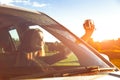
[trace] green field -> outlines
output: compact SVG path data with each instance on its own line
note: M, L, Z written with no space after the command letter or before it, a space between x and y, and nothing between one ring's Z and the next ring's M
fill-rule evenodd
M70 54L67 59L65 59L53 65L55 65L62 66L60 65L64 66L62 65L67 66L76 66L80 65L77 58L74 54Z
M115 65L120 69L120 52L114 52L116 51L112 52L105 52L107 56L108 54L109 57L111 62ZM69 58L61 61L56 65L71 65L71 61L72 62L74 62L74 64L72 63L73 67L75 65L79 65L78 62L76 62L74 61L77 61L77 58L74 58L76 57L72 54L68 56L70 57ZM68 62L69 60L70 62Z

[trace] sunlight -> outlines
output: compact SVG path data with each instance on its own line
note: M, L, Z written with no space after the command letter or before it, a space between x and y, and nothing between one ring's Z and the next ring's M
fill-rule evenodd
M92 37L94 41L99 41L100 42L106 40L113 40L114 39L115 40L119 38L119 34L115 33L107 32L109 33L101 32L95 32L95 35L94 33Z
M93 39L95 41L101 42L105 40L111 40L115 38L112 38L104 36L94 36Z
M99 16L99 19L95 19L94 22L95 20L95 27L96 29L93 34L92 37L94 41L100 41L100 42L104 40L113 40L114 38L114 40L119 38L120 36L119 25L120 27L119 21L120 19L116 17L118 17L118 15L111 16L112 18L112 19L108 17L105 18L107 19L103 19L103 17L100 18Z

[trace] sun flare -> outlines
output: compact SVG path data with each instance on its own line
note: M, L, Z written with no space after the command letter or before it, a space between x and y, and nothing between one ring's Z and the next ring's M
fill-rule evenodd
M114 40L118 39L118 36L115 34L104 34L96 33L95 35L94 33L92 37L94 41L99 41L100 42L106 40Z

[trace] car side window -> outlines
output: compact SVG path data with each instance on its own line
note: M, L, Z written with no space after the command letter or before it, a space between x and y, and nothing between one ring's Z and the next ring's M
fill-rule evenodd
M16 49L16 51L20 43L20 41L18 33L16 29L13 29L9 31L11 37L13 42Z

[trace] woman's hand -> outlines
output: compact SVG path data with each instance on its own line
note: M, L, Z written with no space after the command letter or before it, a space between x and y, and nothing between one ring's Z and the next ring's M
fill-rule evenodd
M85 30L86 34L89 33L91 33L92 34L95 29L95 26L93 21L89 19L87 19L87 21L86 19L83 25L83 26Z
M81 38L86 41L90 38L93 33L95 29L95 26L92 20L88 19L86 20L85 21L83 25L84 29L85 29L85 33Z

